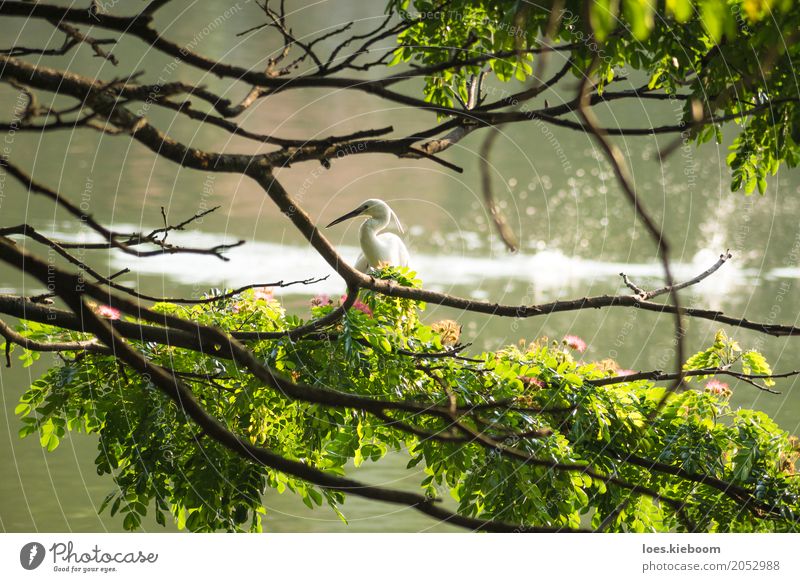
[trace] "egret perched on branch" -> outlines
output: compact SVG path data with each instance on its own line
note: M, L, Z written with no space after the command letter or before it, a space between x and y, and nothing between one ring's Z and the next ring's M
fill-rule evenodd
M408 266L409 256L406 246L398 236L392 233L378 234L385 229L393 219L400 233L404 232L397 215L384 201L377 199L368 199L354 210L340 217L328 224L326 229L344 221L364 214L369 217L360 227L360 244L362 251L355 264L355 269L365 273L370 268L377 268L384 263L394 266Z

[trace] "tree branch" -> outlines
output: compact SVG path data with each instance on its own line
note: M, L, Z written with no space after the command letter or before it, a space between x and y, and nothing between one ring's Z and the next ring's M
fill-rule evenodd
M632 283L624 273L620 273L620 275L627 286L641 299L645 301L657 296L689 287L698 283L705 279L715 272L728 260L733 257L728 250L723 254L721 254L717 262L708 269L691 279L685 282L649 291L644 290Z
M151 251L140 251L132 248L117 239L126 236L107 229L89 215L83 212L80 208L49 188L34 181L31 177L4 158L0 158L0 168L4 168L7 172L18 180L31 192L43 195L68 212L83 224L103 237L111 247L118 249L125 253L138 257L145 257L166 254L186 253L212 255L224 261L230 260L221 253L227 250L244 244L244 240L229 244L220 244L207 249L175 246L154 239L146 241L155 244L161 248Z
M683 382L682 367L685 357L684 337L685 330L679 298L672 273L669 259L670 249L662 231L647 211L637 194L624 157L619 148L609 140L599 127L595 116L589 107L589 94L587 90L591 76L598 60L597 54L595 54L581 83L578 94L579 98L578 112L587 128L601 147L613 169L619 183L635 211L636 215L644 224L655 244L661 261L667 289L674 308L674 329L675 359L678 376L668 388L656 412L663 406L668 396L679 388Z

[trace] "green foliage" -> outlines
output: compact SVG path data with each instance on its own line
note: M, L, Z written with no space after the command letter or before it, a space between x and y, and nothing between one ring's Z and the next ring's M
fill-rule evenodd
M771 375L772 371L771 367L761 353L757 351L752 350L742 354L742 370L744 374L763 375ZM774 386L775 382L770 378L764 379L764 384L768 386Z
M774 176L782 162L791 168L800 162L800 116L793 63L800 57L800 45L795 32L800 29L800 13L793 0L668 0L663 4L650 0L599 0L589 3L567 0L549 43L568 46L575 76L581 78L596 54L600 93L615 79L637 71L650 77L649 89L690 96L679 119L673 121L685 125L684 135L698 143L722 140L721 123L693 127L699 106L705 119L737 115L738 130L727 161L732 171L731 189L765 193L769 174ZM393 64L412 61L425 65L438 65L457 57L463 60L483 54L505 53L513 55L486 62L499 81L526 81L532 76L537 56L525 50L542 48L553 5L507 0L459 0L443 3L426 0L390 0L389 7L413 24L401 34ZM425 80L424 97L434 105L449 107L466 100L468 79L482 70L482 63L431 74Z
M669 397L661 412L654 414L665 390L646 380L597 387L591 381L618 374L616 363L579 361L564 343L545 340L477 355L474 362L452 359L421 360L398 352L443 350L442 325L428 325L419 317L424 305L365 292L343 320L324 337L249 342L258 359L297 382L388 399L426 403L455 401L460 408L509 402L460 419L466 426L538 459L583 465L684 501L689 518L708 531L783 531L793 529L799 508L800 482L793 476L798 444L763 413L731 409L727 397L692 390ZM596 525L609 517L611 531L681 531L685 526L668 505L576 471L561 471L522 462L478 445L420 439L366 413L297 402L267 387L232 362L180 348L131 341L151 362L178 370L201 404L234 432L260 446L334 474L344 474L349 463L377 462L389 451L408 451L411 465L425 469L421 487L432 495L453 497L461 514L543 526ZM53 451L67 430L98 435L97 473L110 476L116 486L101 508L121 515L125 529L135 530L150 510L162 525L169 513L180 528L197 531L262 529L263 497L268 490L295 493L308 508L327 504L337 512L344 496L247 461L204 435L147 379L104 354L63 355L63 361L34 382L15 410L22 420L21 437L37 433L43 447ZM290 328L303 322L262 291L249 291L235 299L193 306L157 305L161 311L227 329L267 331ZM754 491L762 502L782 508L786 520L757 517L716 489L624 462L628 453L693 472L705 473ZM452 434L451 424L437 417L393 412L392 417L425 431ZM82 339L80 334L29 323L20 332L36 339ZM720 337L702 363L734 353L734 342ZM770 369L758 353L749 351L741 360L753 372ZM403 269L388 268L379 274L413 286L415 276ZM334 310L335 303L319 297L312 308L314 318ZM535 430L546 431L539 439L513 436Z
M720 368L734 372L734 365L740 362L742 374L772 376L772 369L762 354L754 349L743 353L738 343L727 336L723 330L719 330L716 334L714 343L710 347L695 354L688 359L684 366L684 370L699 370ZM704 375L699 376L690 376L685 379L690 382L695 379L703 380L709 376ZM774 386L775 382L770 378L764 378L763 383L767 386Z

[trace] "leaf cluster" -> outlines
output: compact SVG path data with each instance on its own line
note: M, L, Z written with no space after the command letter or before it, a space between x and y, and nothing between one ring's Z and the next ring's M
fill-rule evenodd
M391 411L388 419L353 409L300 402L266 386L230 360L168 345L131 341L152 363L173 369L207 411L249 442L338 476L365 462L377 462L390 451L410 454L409 467L420 466L420 487L432 496L453 498L461 514L529 525L563 527L606 524L610 531L667 531L687 528L672 506L649 495L580 471L582 466L683 501L686 515L704 531L793 531L800 508L800 484L794 475L798 443L762 412L732 409L727 397L691 390L670 396L662 410L656 412L665 390L646 380L598 386L591 381L617 375L619 366L612 361L584 361L563 342L540 341L473 355L470 359L413 357L408 355L446 350L437 326L424 322L424 304L363 292L355 306L324 334L297 340L287 338L249 342L249 347L260 361L294 382L389 400L456 407L456 417ZM163 525L169 513L180 528L196 531L260 531L267 491L295 494L310 508L326 504L341 516L342 492L323 489L247 460L205 435L144 375L134 373L110 355L86 352L67 356L33 383L15 410L22 420L21 436L37 434L45 448L53 451L68 431L98 435L97 472L111 477L116 486L102 505L133 531L150 510ZM158 304L156 310L230 330L286 330L304 322L270 296L250 290L233 299L190 306ZM748 490L767 506L781 509L782 519L751 512L720 490L676 475L627 462L628 454L653 460L675 469L716 477ZM714 346L690 359L689 366L722 363L735 350L733 341L720 336ZM42 340L86 339L84 335L26 322L20 333ZM525 462L471 439L437 439L462 436L477 432L538 462ZM405 269L387 268L378 275L413 285L416 277ZM316 300L312 316L321 317L336 308L335 301ZM741 361L756 373L769 367L756 356ZM563 470L558 464L577 465L577 470Z
M599 0L590 3L567 0L555 16L555 28L550 30L553 5L512 0L459 0L443 3L426 0L391 0L388 7L412 24L401 34L392 64L407 62L430 66L487 55L505 55L479 63L442 70L425 77L424 97L434 105L452 107L467 102L468 83L486 68L501 82L530 82L543 51L555 46L572 64L572 73L580 80L594 61L598 95L603 93L612 82L636 74L648 77L647 89L676 97L669 109L679 115L672 122L683 128L682 136L697 143L723 140L722 123L716 120L730 115L738 125L727 161L732 173L731 189L765 193L768 175L774 175L782 163L793 169L800 160L800 115L794 64L800 56L800 13L793 0L669 0L662 5L651 0Z

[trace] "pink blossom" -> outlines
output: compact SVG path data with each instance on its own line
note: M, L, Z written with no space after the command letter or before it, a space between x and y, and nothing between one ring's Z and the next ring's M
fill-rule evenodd
M637 373L636 371L628 369L617 369L614 373L618 376L627 376L632 375Z
M359 299L356 299L352 306L352 308L360 311L370 317L372 317L373 313L371 309L363 302ZM347 297L346 295L342 295L340 300L343 304L346 301Z
M320 306L324 306L331 305L332 301L330 297L325 294L321 294L323 295L318 295L311 299L311 305L316 307Z
M527 376L520 376L517 378L525 384L529 386L535 386L539 388L545 388L546 386L544 382L540 379L535 377Z
M119 320L121 316L120 310L107 305L99 305L96 310L97 314L108 319L113 320Z
M577 351L582 353L587 349L587 345L585 341L579 337L575 335L567 335L563 337L563 342L570 348Z
M274 292L272 288L268 287L258 287L254 289L254 299L259 300L270 301L274 299Z
M370 317L372 317L373 313L371 309L364 303L360 300L357 299L353 305L353 308L358 310Z
M715 379L712 379L707 382L705 387L705 391L719 396L729 396L731 392L728 384Z

